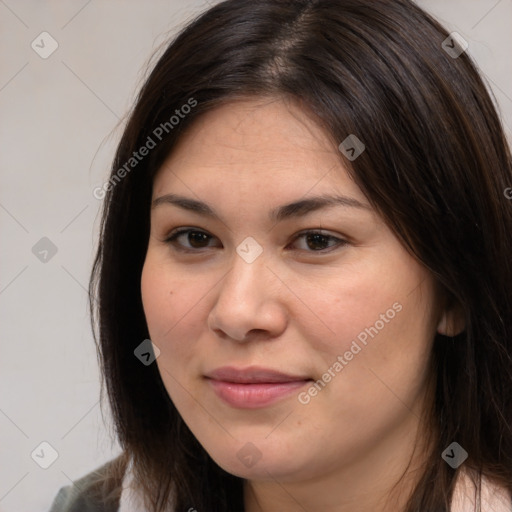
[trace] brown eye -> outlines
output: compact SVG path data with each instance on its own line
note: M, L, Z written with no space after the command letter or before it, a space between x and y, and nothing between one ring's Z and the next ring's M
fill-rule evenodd
M192 247L203 247L207 246L210 237L204 233L195 231L191 231L189 232L188 233L188 240Z
M213 236L201 231L194 229L187 228L178 230L172 233L166 238L165 242L176 246L179 250L202 249L210 247L209 242L215 238Z
M294 243L298 240L302 239L305 243L299 250L303 250L311 252L327 252L330 248L346 245L348 242L342 239L316 231L310 231L298 235L295 240Z

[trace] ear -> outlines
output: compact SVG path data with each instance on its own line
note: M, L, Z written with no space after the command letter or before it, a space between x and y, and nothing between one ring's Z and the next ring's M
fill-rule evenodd
M458 303L446 307L442 312L437 327L437 332L445 336L453 337L464 331L465 327L465 321L463 311Z

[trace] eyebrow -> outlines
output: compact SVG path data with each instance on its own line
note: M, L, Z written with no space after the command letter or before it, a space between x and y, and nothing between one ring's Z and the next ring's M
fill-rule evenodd
M302 217L312 212L322 209L335 206L340 206L367 210L371 210L370 206L350 197L341 195L329 196L331 195L321 195L303 199L284 205L275 208L269 212L269 219L274 222L280 222L290 218ZM200 201L175 194L167 194L153 200L151 207L153 209L164 204L174 205L185 210L189 211L221 221L221 218L209 204Z

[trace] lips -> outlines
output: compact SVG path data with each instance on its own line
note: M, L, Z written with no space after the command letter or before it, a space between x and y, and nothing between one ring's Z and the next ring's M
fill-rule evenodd
M222 367L208 373L205 377L217 396L229 405L236 408L258 408L267 406L291 394L307 384L312 380L308 376L286 374L270 369L258 367L239 368L231 367Z
M215 380L243 384L266 383L279 383L309 380L309 377L297 375L290 375L269 369L257 367L249 367L245 369L238 369L234 367L221 367L207 374L207 377Z

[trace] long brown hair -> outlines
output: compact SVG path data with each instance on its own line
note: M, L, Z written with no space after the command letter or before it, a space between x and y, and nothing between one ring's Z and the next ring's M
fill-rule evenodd
M406 248L430 271L451 301L462 309L466 324L464 332L452 339L438 334L434 340L432 374L436 387L428 422L433 441L426 465L405 512L448 511L456 477L463 466L512 489L512 205L503 194L512 184L512 158L493 101L468 53L450 54L443 43L450 34L421 8L407 0L228 0L215 5L184 28L158 60L140 92L117 149L104 201L99 246L90 282L91 308L103 375L117 435L124 452L109 476L118 478L129 456L133 458L136 478L144 492L152 512L164 511L172 494L178 511L243 512L243 481L218 467L187 428L164 388L156 364L145 366L134 356L134 349L149 336L141 302L140 279L149 237L152 179L183 133L202 114L238 97L271 95L289 98L299 103L327 131L335 148L352 133L364 142L367 150L353 162L345 161L355 181ZM455 440L470 454L465 464L454 471L441 457L441 452ZM131 168L126 163L151 139L156 145ZM177 123L169 120L178 108L183 114ZM186 103L194 108L180 110Z

